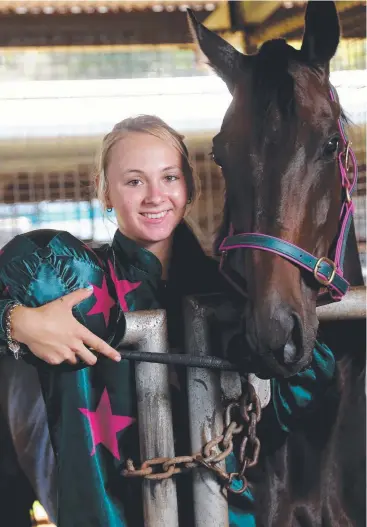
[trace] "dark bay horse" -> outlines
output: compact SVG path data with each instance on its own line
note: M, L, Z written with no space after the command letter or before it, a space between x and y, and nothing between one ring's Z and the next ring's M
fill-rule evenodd
M342 294L333 281L342 278L343 239L346 235L346 208L350 208L350 184L347 180L347 146L343 136L343 114L329 80L329 64L339 44L339 22L334 1L311 1L307 6L303 42L300 50L296 50L281 39L266 41L255 55L243 55L217 35L200 24L189 11L189 21L193 35L208 63L225 82L233 98L224 118L220 132L213 140L213 158L222 168L226 189L224 220L218 236L225 274L244 296L241 313L243 330L229 354L262 377L284 379L301 372L310 363L316 339L325 342L332 349L337 362L333 383L325 390L317 404L304 414L296 429L287 434L275 434L272 423L263 417L263 445L258 466L249 471L248 476L254 497L256 526L293 527L322 527L365 526L365 320L319 325L316 313L316 306L324 285L335 298ZM352 285L363 285L353 222L347 239L344 263L344 277ZM305 260L316 261L312 273Z

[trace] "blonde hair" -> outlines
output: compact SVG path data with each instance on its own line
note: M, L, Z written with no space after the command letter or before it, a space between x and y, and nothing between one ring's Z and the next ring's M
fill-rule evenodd
M95 176L95 186L97 197L104 207L106 208L108 192L107 170L110 152L113 146L122 139L132 132L147 133L159 138L169 143L178 150L181 155L183 172L187 187L189 203L191 203L198 197L199 191L199 181L194 172L192 165L191 165L187 148L183 141L184 136L177 132L158 117L150 115L141 115L125 119L115 125L111 132L106 135L103 139L98 159L97 169Z

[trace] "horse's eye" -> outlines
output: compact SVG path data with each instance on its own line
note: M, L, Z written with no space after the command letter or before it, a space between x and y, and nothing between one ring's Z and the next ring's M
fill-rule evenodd
M210 154L210 155L215 163L221 168L223 167L221 160L218 158L214 152L213 150Z
M329 157L336 153L339 147L339 140L340 140L339 136L334 136L328 140L324 148L324 155Z

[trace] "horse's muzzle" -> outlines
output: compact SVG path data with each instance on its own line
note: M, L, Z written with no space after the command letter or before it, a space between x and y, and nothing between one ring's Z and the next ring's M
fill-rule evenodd
M258 311L248 312L245 317L246 329L246 355L251 356L257 365L258 373L262 376L277 376L286 377L296 374L308 364L312 351L313 344L316 334L316 329L313 324L307 324L308 330L305 331L305 323L295 310L290 309L288 305L278 305L276 309L272 309L270 314L266 307Z

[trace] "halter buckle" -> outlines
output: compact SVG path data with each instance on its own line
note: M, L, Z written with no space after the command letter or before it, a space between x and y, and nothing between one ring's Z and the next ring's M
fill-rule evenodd
M314 276L316 280L320 283L325 286L329 286L333 281L335 277L337 269L335 262L326 257L321 257L317 262L313 271ZM318 275L318 271L323 261L329 264L333 269L330 278L324 278Z

